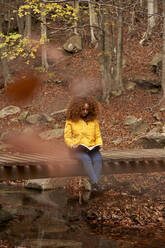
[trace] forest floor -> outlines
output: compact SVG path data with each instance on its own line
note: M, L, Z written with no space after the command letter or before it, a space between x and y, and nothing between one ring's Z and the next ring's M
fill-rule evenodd
M30 70L28 66L18 59L17 61L11 62L11 69L12 75L17 83L23 73L31 74L31 69L36 69L40 84L35 94L28 102L20 101L16 101L8 97L6 90L2 89L0 93L0 108L10 105L15 105L20 106L22 111L26 109L31 113L45 113L49 115L53 112L66 108L67 103L72 96L76 94L83 93L99 97L101 91L100 78L100 73L98 59L98 50L89 47L89 44L84 42L84 47L81 52L74 54L70 54L62 51L61 43L58 44L59 40L57 40L53 46L53 39L48 47L49 61L50 67L48 72L42 72L40 65L40 54L34 62L32 62ZM143 119L149 124L148 131L153 127L154 118L153 113L159 110L159 102L161 98L161 91L154 93L147 89L137 87L131 91L125 90L122 95L117 97L111 95L109 104L101 102L102 111L99 119L103 138L104 149L121 149L140 148L133 143L134 137L129 135L129 127L124 126L125 118L130 115ZM123 83L125 87L128 82L132 82L137 79L154 80L161 80L156 74L152 72L152 68L150 63L154 54L161 51L161 40L158 36L148 42L148 46L141 46L137 37L132 38L132 36L126 35L126 39L124 43L124 56L125 64L123 68ZM9 118L3 118L1 121L1 132L5 131L10 128L11 129L23 130L27 126L26 122L11 122ZM55 118L54 123L64 128L64 121L61 121L61 118ZM50 125L46 126L41 125L36 128L40 131L51 128ZM113 141L120 138L123 141L114 145ZM164 121L165 116L161 117Z

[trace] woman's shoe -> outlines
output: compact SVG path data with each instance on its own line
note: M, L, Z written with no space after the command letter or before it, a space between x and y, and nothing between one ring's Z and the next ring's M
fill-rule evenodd
M92 184L92 191L96 191L94 192L99 191L100 191L100 188L98 184L97 183L93 183L95 184Z

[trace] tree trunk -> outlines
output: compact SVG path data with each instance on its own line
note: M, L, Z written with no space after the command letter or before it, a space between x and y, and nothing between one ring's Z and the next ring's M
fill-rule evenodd
M74 0L74 11L77 16L79 15L79 0ZM76 34L77 36L78 32L77 30L78 22L76 19L74 22L74 34Z
M143 2L143 0L140 0L140 5L142 8Z
M142 38L139 43L142 45L146 42L151 34L153 29L155 25L156 19L155 11L157 10L157 2L154 1L156 0L147 0L147 4L148 16L148 22L147 31L144 33Z
M25 24L25 18L23 17L20 18L16 12L16 17L18 29L18 32L23 35L24 34Z
M161 82L163 94L163 101L165 101L165 1L163 0L163 49L162 64L162 84Z
M152 31L154 26L155 26L155 6L154 1L156 0L149 0L147 1L148 9L148 31L147 29L148 35L150 35Z
M119 11L120 12L118 18L118 25L117 42L116 40L116 34L115 30L116 26L112 18L110 10L107 7L106 10L102 8L101 15L101 19L100 17L102 25L100 27L102 31L101 36L99 40L99 45L101 52L100 61L99 59L101 71L102 96L103 100L104 100L109 103L110 94L117 96L121 94L124 88L123 89L122 76L122 64L123 42L123 19L121 7ZM117 43L117 47L116 48L116 43ZM120 0L119 3L121 3Z
M100 13L100 21L101 19L100 27L101 33L99 41L99 45L101 53L99 60L101 72L101 77L102 95L102 99L107 102L109 102L109 98L112 86L113 79L111 75L111 71L113 74L112 61L112 53L110 52L111 50L112 42L109 40L112 38L112 34L110 32L111 28L110 27L109 17L110 19L109 11L102 10Z
M2 87L6 85L10 79L10 75L8 66L6 58L2 58L2 54L4 49L2 47L0 50L0 55L2 67L2 76L3 74L4 83L2 82L1 84L0 82L0 87ZM0 12L1 10L0 15L0 33L3 33L3 27L2 29L3 19L3 0L0 0ZM3 38L0 38L0 43L3 43Z
M24 36L30 39L31 37L31 24L32 26L31 21L31 14L29 9L28 13L29 12L25 17L25 27Z
M96 13L94 8L94 4L89 1L89 11L90 25L91 41L92 44L95 44L97 41L95 36L94 27L95 26L99 27L98 26L98 23L96 19Z
M23 16L24 17L20 17L19 18L18 13L16 13L16 19L19 33L23 35L24 34L25 24L25 17ZM19 4L19 0L17 0L16 3L17 9L18 9L20 5Z
M154 0L154 13L157 14L158 12L158 0Z
M123 51L123 17L121 0L119 0L119 4L118 19L118 27L117 44L117 56L116 61L117 59L116 68L116 84L115 82L116 89L119 93L120 95L120 91L122 92L124 90L122 80L122 69L123 55L122 57Z
M47 71L49 67L47 59L47 51L46 47L47 39L47 32L46 21L46 17L43 13L43 11L41 11L41 37L42 43L41 47L42 59L42 65L43 69Z

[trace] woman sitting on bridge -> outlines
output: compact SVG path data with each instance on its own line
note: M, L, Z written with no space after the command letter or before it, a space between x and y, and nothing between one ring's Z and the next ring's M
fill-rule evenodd
M102 166L102 159L101 154L99 150L102 145L102 141L99 124L97 118L99 111L99 105L97 101L92 97L74 97L71 101L68 106L67 113L67 118L65 126L64 135L64 139L66 144L70 149L73 157L81 161L84 168L86 172L90 179L92 190L98 190L99 188L98 183L101 172Z

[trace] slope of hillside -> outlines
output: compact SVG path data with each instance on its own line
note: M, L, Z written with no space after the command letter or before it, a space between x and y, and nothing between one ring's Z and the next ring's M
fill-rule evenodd
M21 112L28 110L29 114L44 113L49 115L54 112L60 110L65 109L68 101L72 96L81 92L94 95L100 99L101 90L100 79L100 70L98 60L98 48L91 48L88 41L84 41L83 50L75 54L71 54L64 52L62 47L68 35L53 35L48 46L48 61L50 66L48 73L41 70L41 56L39 51L36 59L31 62L30 66L23 64L20 58L10 63L10 68L12 76L16 80L25 72L30 75L32 69L36 72L40 82L39 88L33 97L29 101L23 102L15 101L7 97L6 93L6 89L1 89L0 94L0 109L10 105L21 106ZM130 135L129 128L124 125L125 118L130 115L141 118L148 123L148 131L152 128L155 121L153 114L160 109L158 105L161 98L161 90L154 94L148 89L139 88L136 86L134 90L129 91L125 90L121 96L116 97L111 96L109 105L101 102L102 108L102 113L100 117L101 130L103 135L104 149L120 149L139 148L133 141L135 137ZM162 39L158 33L154 32L152 37L145 46L140 46L139 41L144 31L144 25L137 23L135 33L125 30L124 35L124 48L123 56L124 60L123 73L123 82L125 87L128 82L135 81L139 79L152 80L161 80L158 76L152 72L151 64L150 63L154 54L161 51L162 47ZM14 121L13 118L17 118L19 114L1 119L1 134L10 129L22 131L30 125L23 121ZM64 116L57 115L51 123L39 124L30 127L37 129L38 132L51 129L56 123L60 127L64 128ZM162 113L162 126L164 121L164 117ZM121 142L113 142L118 139ZM147 110L152 108L152 111ZM35 38L37 36L35 31Z

